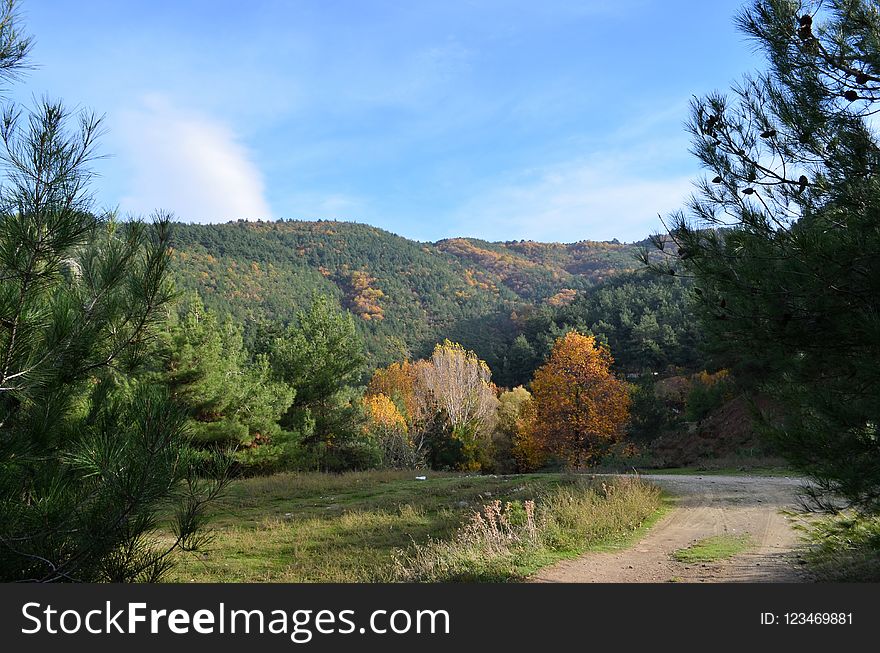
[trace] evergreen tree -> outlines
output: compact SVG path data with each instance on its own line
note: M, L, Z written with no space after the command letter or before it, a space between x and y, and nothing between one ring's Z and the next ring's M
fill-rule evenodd
M537 366L539 361L534 349L527 339L524 334L519 334L514 340L511 346L506 360L505 381L512 386L522 385L528 382Z
M61 104L45 101L30 113L8 106L0 123L5 182L0 193L0 579L7 581L150 581L158 579L169 565L169 552L199 545L202 509L223 484L197 481L184 418L161 389L138 382L133 374L140 368L161 309L171 298L168 276L169 218L161 216L151 227L138 222L122 224L92 215L88 192L88 166L102 122L88 113L77 116L78 131L67 128L72 118ZM29 42L18 34L14 2L0 7L0 76L10 77L20 67ZM160 518L173 517L173 540L159 544L153 536Z
M880 12L874 1L799 2L788 0L757 0L737 18L739 26L768 56L769 70L747 78L733 89L732 98L718 93L694 102L689 128L694 138L694 151L709 172L687 213L674 215L669 236L655 238L655 245L673 254L695 278L694 295L711 341L733 364L739 379L751 374L784 410L784 421L773 428L776 444L797 468L812 476L821 490L839 493L869 512L880 510L880 365L880 146L871 118L880 107ZM670 275L678 274L675 267L657 266Z
M292 402L294 391L286 384L273 380L266 354L258 355L253 362L243 344L242 329L228 320L221 325L212 311L206 309L198 296L192 295L184 301L172 312L156 355L164 363L159 377L169 389L173 401L187 414L194 440L201 448L240 449L237 459L248 461L256 458L268 463L267 457L279 457L282 452L281 442L285 439L278 422Z
M315 447L326 459L318 464L331 467L348 466L344 459L351 455L350 463L357 467L367 466L373 458L378 463L379 450L368 452L355 443L363 431L359 427L362 420L361 405L355 386L360 382L366 357L364 343L356 328L351 314L334 307L327 297L314 293L310 308L298 313L295 321L272 343L269 358L275 376L295 390L294 402L281 420L284 427L305 434L304 445Z

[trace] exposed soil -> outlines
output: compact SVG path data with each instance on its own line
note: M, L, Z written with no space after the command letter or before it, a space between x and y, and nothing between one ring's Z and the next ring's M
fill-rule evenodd
M662 466L687 466L730 457L743 456L766 457L766 445L759 437L752 406L744 397L738 396L724 403L699 422L683 424L679 431L666 434L656 439L649 448L651 453ZM772 408L766 399L758 398L754 402L761 411L770 412ZM673 377L663 381L670 382L682 377Z
M786 477L671 475L645 475L643 479L656 484L678 498L676 507L631 548L623 551L592 553L542 569L531 578L532 582L611 582L615 583L662 582L803 582L811 580L796 553L799 542L798 534L792 527L793 520L781 511L799 508L797 496L805 481ZM722 534L749 535L753 545L744 552L722 561L697 564L676 562L672 556L673 552L704 538Z

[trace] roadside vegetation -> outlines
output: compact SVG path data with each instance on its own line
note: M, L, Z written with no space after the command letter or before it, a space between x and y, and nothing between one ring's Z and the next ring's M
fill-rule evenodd
M477 512L447 540L431 540L425 544L412 546L406 553L396 558L393 576L394 580L428 582L471 581L502 581L522 578L541 567L561 559L573 557L586 551L612 542L638 530L659 512L661 495L657 488L631 477L607 481L576 480L554 488L535 499L503 502L496 499Z
M803 556L818 581L839 582L880 582L880 518L848 513L844 513L814 521L806 532L808 545Z

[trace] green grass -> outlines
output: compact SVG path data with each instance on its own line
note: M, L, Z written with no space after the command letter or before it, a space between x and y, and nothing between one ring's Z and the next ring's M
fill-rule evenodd
M674 508L680 498L666 494L661 491L658 505L652 514L643 521L641 525L632 530L622 532L615 536L609 537L602 541L591 544L582 551L577 552L575 556L587 551L592 552L612 552L624 550L630 548L645 536L651 528L655 525Z
M751 540L749 536L719 535L702 539L687 547L673 552L672 556L676 561L684 563L702 563L715 562L728 559L748 549L751 545Z
M593 540L585 539L568 548L533 551L514 560L512 566L508 569L504 578L498 580L513 580L524 579L542 568L563 560L572 559L589 552L602 553L620 551L630 548L645 536L652 527L672 509L674 502L661 494L660 503L655 503L655 497L648 498L645 510L633 510L633 517L638 517L653 509L641 522L636 521Z
M315 474L286 474L235 481L215 507L210 523L215 537L204 554L179 554L167 580L174 582L365 582L397 579L400 560L416 547L451 540L472 515L494 500L520 502L566 492L578 497L588 491L588 479L557 474L490 476L428 473L425 482L414 479L422 473L387 471L337 475ZM632 515L629 521L616 514L619 528L606 528L589 542L561 541L557 549L493 567L492 573L473 578L499 580L519 578L539 567L564 557L571 557L591 545L622 543L635 536L657 513L658 503L640 507L644 514ZM559 531L577 537L573 528L564 527Z

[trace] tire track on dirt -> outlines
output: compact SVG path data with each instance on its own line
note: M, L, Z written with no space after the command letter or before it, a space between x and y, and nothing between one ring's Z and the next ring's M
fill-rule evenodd
M643 538L630 548L620 551L592 553L542 569L531 578L531 582L801 582L810 580L794 553L800 541L791 519L782 512L799 508L798 493L806 481L797 478L752 476L648 475L642 479L658 485L677 498L677 506L656 524ZM704 538L722 534L750 536L752 545L748 550L727 560L700 564L678 562L672 558L673 552Z

